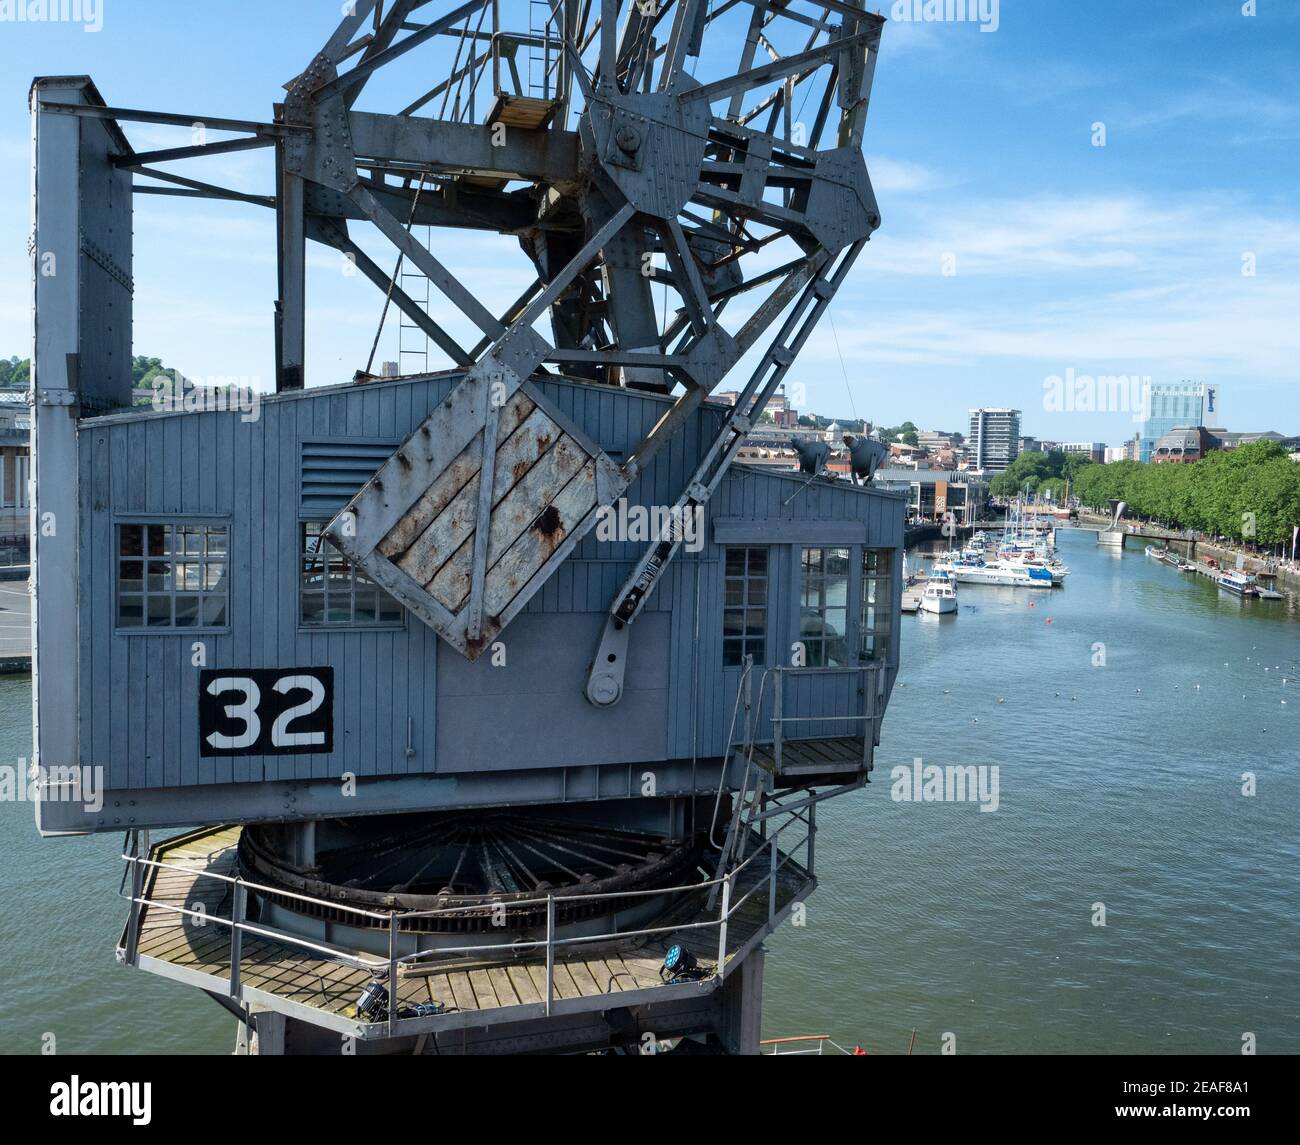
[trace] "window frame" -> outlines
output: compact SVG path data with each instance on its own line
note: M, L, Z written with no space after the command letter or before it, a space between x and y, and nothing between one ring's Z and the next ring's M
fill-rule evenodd
M794 639L804 645L805 669L812 671L842 671L848 668L894 665L895 634L898 629L898 603L893 590L900 550L891 547L862 544L809 543L790 545L794 584L791 590L794 609ZM825 660L825 636L809 639L803 632L803 621L809 568L805 554L813 551L822 553L820 569L811 574L821 580L829 575L837 578L843 575L846 583L845 630L842 635L846 658L839 664L814 663L818 659ZM848 551L847 573L826 573L825 553ZM866 652L867 622L871 606L878 610L870 632L873 639L871 655ZM884 556L888 561L887 571L876 572L870 562ZM874 590L876 599L869 600L867 595ZM824 622L826 611L818 611Z
M771 647L772 631L771 619L773 554L771 546L751 544L727 544L722 546L722 666L724 670L742 669L745 655L750 654L756 645L762 645L762 655L754 654L754 665L768 665ZM750 612L762 612L762 631L760 636L749 636L746 618ZM744 554L744 567L740 576L729 573L729 558L732 551ZM742 616L741 635L728 635L727 622L728 615L738 613ZM742 602L736 606L727 603L727 588L738 581L741 586ZM751 571L751 555L755 552L763 552L764 570L761 575ZM750 601L750 587L760 580L763 584L763 600L760 604ZM735 664L728 661L728 647L735 647L739 642L740 658Z
M855 645L856 662L860 665L891 663L896 610L893 590L895 549L863 545L858 563L859 576L857 634ZM883 615L884 625L878 622L867 628L868 606L876 607L878 617ZM868 569L868 559L873 557L886 559L885 571ZM868 601L868 591L873 587L884 592L884 596ZM873 651L869 656L865 650L868 634L873 638ZM883 649L876 651L883 638Z
M862 546L839 544L802 544L793 546L796 572L795 594L796 606L796 639L804 648L804 668L836 671L855 665L854 646L851 634L855 621L854 610L855 565L854 554ZM815 579L820 599L817 614L825 625L829 610L843 611L843 629L838 635L844 646L843 661L832 664L826 662L826 649L829 638L825 635L810 637L804 633L804 611L808 606L806 599L811 577ZM826 602L826 583L828 578L840 579L844 582L845 604L829 606ZM844 572L828 572L828 554L843 554ZM807 556L812 553L820 554L817 571L812 572ZM812 647L818 647L820 662L814 662Z
M233 528L230 516L216 514L142 513L114 515L112 523L113 535L112 565L113 571L113 633L124 636L147 636L227 633L231 631L232 595L230 585L233 539ZM178 529L222 530L225 535L225 551L221 555L225 575L217 582L225 587L219 590L200 587L192 591L177 590L175 569L178 564L198 564L202 583L211 556L205 534L201 553L175 553L172 539ZM224 620L218 624L176 625L176 600L178 596L194 596L201 616L205 600L224 599ZM122 562L135 559L141 562L141 590L122 593ZM152 599L167 599L170 603L170 623L163 625L148 624L148 602ZM168 565L169 587L165 590L149 590L148 585L148 564L163 562ZM122 555L122 530L131 526L143 529L141 554ZM158 556L147 553L149 527L162 527L168 529L167 552ZM142 621L137 625L123 624L121 607L123 596L140 600Z
M328 555L324 559L324 587L319 592L303 589L308 560L322 560L321 556L309 554L307 547L308 529L315 528L323 544L330 544L320 531L333 518L313 517L300 517L295 530L297 549L295 561L296 605L296 623L299 632L312 634L340 632L393 631L406 631L407 608L352 561L331 545L332 550L348 570L348 602L352 619L345 621L312 621L305 618L304 605L306 596L319 596L322 601L322 612L327 611L331 595L328 589L330 577ZM376 619L356 621L356 598L359 576L376 591ZM392 601L398 612L397 618L389 620L379 619L379 597Z

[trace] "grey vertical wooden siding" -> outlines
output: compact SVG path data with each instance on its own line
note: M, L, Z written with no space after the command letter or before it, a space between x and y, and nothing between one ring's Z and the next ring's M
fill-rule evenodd
M109 790L289 779L551 766L571 752L574 764L714 756L723 750L734 695L725 695L721 665L722 552L706 526L704 550L675 560L632 634L628 697L612 709L546 704L556 680L583 677L602 617L645 544L600 542L590 533L502 638L517 663L493 678L487 659L468 667L417 619L388 630L303 630L298 623L299 521L330 515L386 454L419 425L456 382L454 375L316 390L264 401L256 422L231 412L119 415L83 420L80 435L81 522L80 709L78 714L82 763L104 766ZM131 519L222 521L230 526L229 630L215 633L120 633L115 628L114 524ZM331 755L199 757L197 669L191 662L195 642L205 644L207 667L333 666L335 673L335 744ZM789 479L737 468L723 481L707 516L764 520L865 520L878 543L901 543L903 503L896 495L812 485L785 504L797 485ZM626 455L664 414L663 398L578 384L547 382L540 386L547 398L616 458ZM720 410L705 406L627 491L628 504L672 504L720 422ZM790 546L773 546L772 629L797 633ZM477 746L471 738L488 716L493 724ZM571 624L548 619L574 613Z

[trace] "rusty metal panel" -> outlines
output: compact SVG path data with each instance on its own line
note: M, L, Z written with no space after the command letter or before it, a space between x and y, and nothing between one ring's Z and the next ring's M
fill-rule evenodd
M528 602L596 520L598 506L611 503L628 485L623 473L593 441L533 386L517 389L500 407L483 409L473 393L454 389L328 526L329 535L346 554L461 653L473 660ZM494 443L490 455L482 447L487 435Z

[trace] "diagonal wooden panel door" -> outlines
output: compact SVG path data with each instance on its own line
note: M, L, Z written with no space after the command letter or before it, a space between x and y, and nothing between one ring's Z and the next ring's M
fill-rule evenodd
M356 564L467 657L475 660L548 579L580 539L595 524L600 506L610 504L627 486L622 470L533 387L524 385L500 405L476 403L457 386L326 529L331 538Z

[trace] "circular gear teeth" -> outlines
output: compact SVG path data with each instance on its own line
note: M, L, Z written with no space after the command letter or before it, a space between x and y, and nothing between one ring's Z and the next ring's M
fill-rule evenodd
M690 879L703 854L703 838L674 841L651 833L567 821L524 810L495 810L369 817L318 824L313 863L307 867L296 861L299 828L291 823L250 826L241 833L238 852L241 874L259 887L258 898L264 908L384 936L387 926L377 916L393 909L415 913L403 922L403 934L527 934L546 925L545 896L555 896L557 926L565 930L615 912L662 910L663 903L642 892L677 886ZM376 917L347 910L343 906L370 909Z

